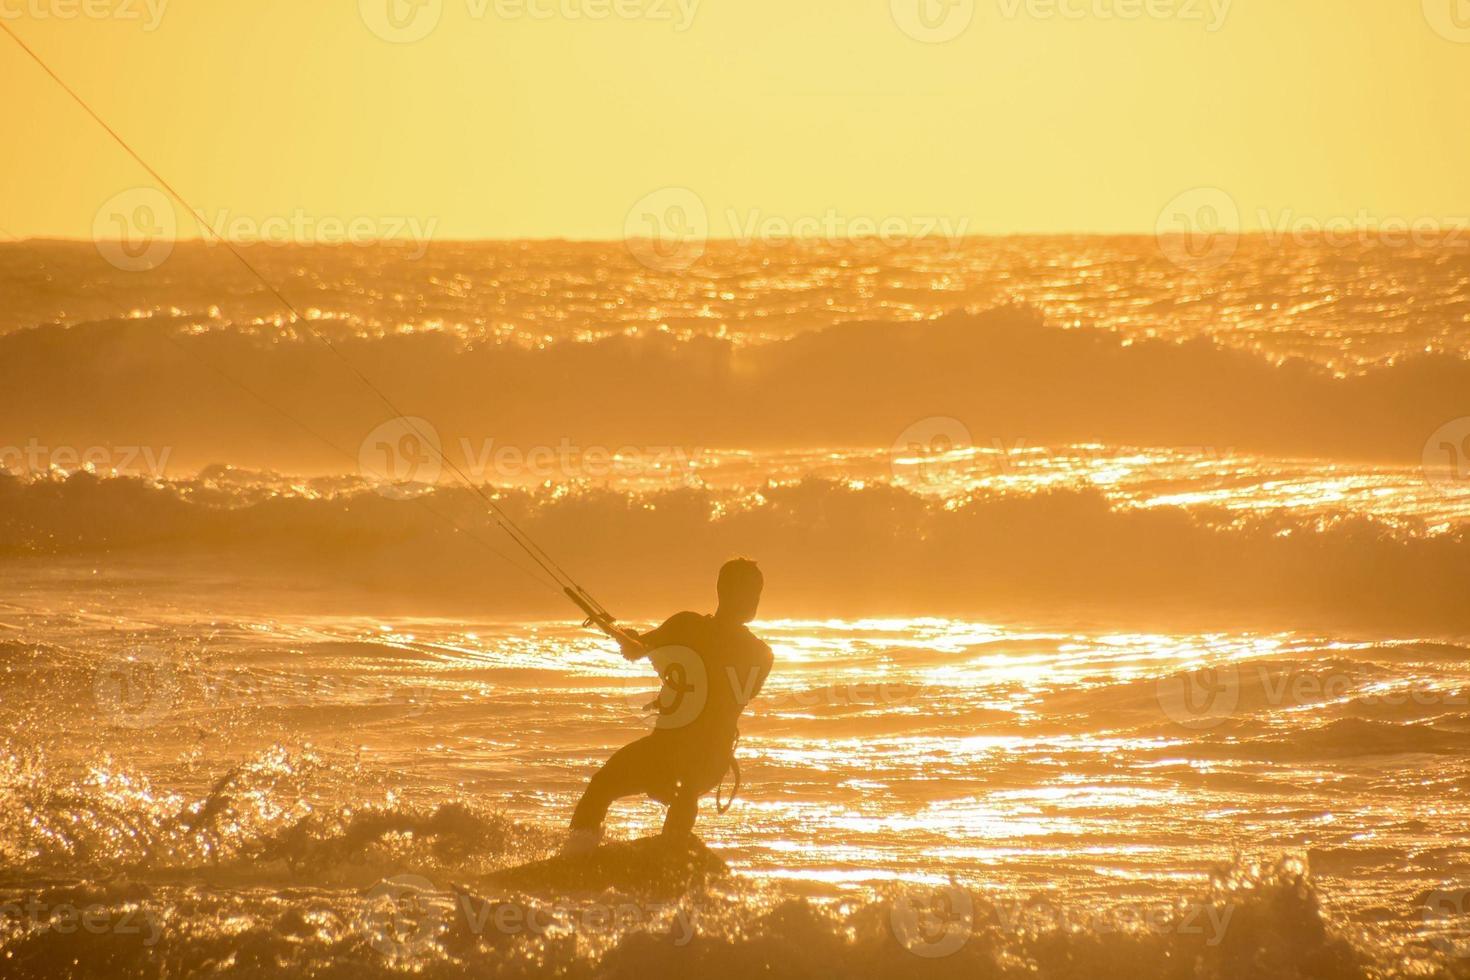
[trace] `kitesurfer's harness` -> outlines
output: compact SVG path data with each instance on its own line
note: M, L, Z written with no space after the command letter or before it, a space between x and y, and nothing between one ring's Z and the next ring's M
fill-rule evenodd
M722 815L728 812L737 798L741 785L741 774L736 752L740 738L740 733L737 727L730 749L729 763L716 788L716 800L717 812ZM686 671L682 664L676 662L670 664L659 674L664 685L672 688L681 695L693 689L688 683ZM646 712L661 712L663 691L657 695L644 706ZM722 801L722 792L726 778L733 775L733 782L730 796Z
M733 805L741 787L741 773L736 752L739 742L740 734L737 728L735 740L732 744L729 765L727 770L716 789L716 800L717 812L723 816ZM729 798L721 803L721 794L725 781L726 775L733 775L733 784Z

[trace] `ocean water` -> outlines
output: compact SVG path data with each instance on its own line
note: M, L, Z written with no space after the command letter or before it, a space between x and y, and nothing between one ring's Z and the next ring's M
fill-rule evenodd
M616 247L559 243L437 246L417 260L392 249L257 249L262 266L423 429L398 425L304 329L286 325L218 251L186 245L158 271L130 276L104 265L89 244L0 245L7 383L0 405L0 976L527 976L1456 977L1470 975L1470 487L1466 349L1470 268L1456 251L1244 248L1234 265L1186 275L1139 239L1008 239L939 247L716 248L685 278L649 272ZM610 752L643 731L655 680L578 623L455 476L401 441L429 430L450 458L612 609L634 624L709 605L717 562L739 552L761 559L769 589L757 630L774 648L777 668L742 726L740 796L725 815L706 800L698 829L733 875L677 894L506 892L486 875L555 852L580 788ZM629 839L659 827L658 806L629 800L613 811L609 835Z
M1273 358L1304 356L1347 371L1425 351L1466 354L1465 322L1470 313L1470 243L1454 235L1435 247L1278 241L1264 235L1243 237L1231 262L1209 270L1175 264L1152 237L1064 236L833 242L798 240L782 245L712 241L705 256L688 270L651 268L634 261L622 243L529 242L327 247L259 245L246 249L252 261L307 314L377 337L407 330L441 331L465 340L535 344L644 332L760 343L858 321L915 322L957 309L987 309L1016 302L1039 309L1055 327L1101 329L1130 339L1207 337ZM0 275L12 300L0 314L0 330L177 311L216 325L277 324L283 311L220 247L181 242L158 268L145 272L117 269L86 243L0 243Z
M516 972L528 962L581 974L701 967L733 976L758 959L791 976L861 964L874 975L922 975L946 969L1014 971L1062 953L1109 976L1111 958L1158 958L1157 975L1231 975L1230 962L1265 957L1252 975L1350 976L1462 967L1469 802L1470 669L1463 644L1295 632L1133 633L935 618L759 622L780 666L742 727L740 799L722 816L706 802L700 833L735 870L732 879L685 895L486 894L542 910L541 929L480 926L453 889L490 871L551 853L581 785L612 747L641 733L653 679L566 622L199 615L196 607L99 593L85 603L66 593L4 606L4 881L10 975L44 975L74 961L80 972L155 975L180 970ZM609 833L623 839L657 830L658 807L634 802L615 810ZM97 933L64 934L49 918L72 906L95 910Z

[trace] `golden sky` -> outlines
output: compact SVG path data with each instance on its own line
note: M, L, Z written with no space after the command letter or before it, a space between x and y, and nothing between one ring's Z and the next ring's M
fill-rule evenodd
M1224 189L1250 228L1287 217L1456 218L1470 213L1470 2L1462 0L915 0L0 0L0 15L196 204L214 217L415 219L441 237L621 237L634 203L662 187L689 188L707 208L713 235L733 235L754 216L792 222L803 218L945 220L972 233L1152 231L1171 199L1193 187ZM6 38L0 38L0 83L6 105L0 225L6 235L90 236L100 207L148 178Z

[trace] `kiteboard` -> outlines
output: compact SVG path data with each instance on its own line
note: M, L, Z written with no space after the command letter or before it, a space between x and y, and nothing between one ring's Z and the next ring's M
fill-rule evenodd
M614 890L621 892L665 896L681 894L728 875L730 870L724 861L693 834L678 838L659 835L627 841L608 843L582 854L564 854L491 873L475 882L477 888L494 887L523 892L560 894Z

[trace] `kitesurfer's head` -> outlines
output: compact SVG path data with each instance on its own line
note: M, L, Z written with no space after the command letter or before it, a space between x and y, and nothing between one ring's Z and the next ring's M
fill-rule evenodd
M739 558L725 562L720 571L718 581L719 607L716 614L720 618L746 623L754 619L758 609L764 582L763 575L755 562L748 559Z

